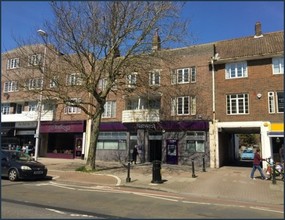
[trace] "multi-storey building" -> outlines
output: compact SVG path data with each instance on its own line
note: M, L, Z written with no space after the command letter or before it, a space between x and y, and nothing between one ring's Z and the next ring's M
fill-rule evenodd
M109 94L102 117L97 145L97 160L127 160L134 146L138 145L139 157L142 162L150 162L154 160L161 160L165 163L180 164L190 164L192 159L201 164L203 156L211 167L219 167L239 160L239 144L237 134L260 134L260 141L263 155L267 157L275 155L283 142L283 117L284 109L283 86L284 66L283 62L284 54L284 31L262 34L260 24L256 24L256 35L247 37L210 43L175 49L161 49L159 36L154 37L153 50L158 54L150 67L144 68L131 68L124 81L122 88L118 88L117 92ZM39 155L44 157L79 158L86 158L90 144L91 121L80 109L71 105L67 106L57 103L56 97L43 97L41 117ZM39 98L38 94L33 96L24 96L25 90L17 87L17 81L11 80L11 75L16 73L25 74L28 68L22 69L22 59L30 63L29 57L36 57L37 53L28 54L25 58L13 57L13 50L2 55L2 113L1 130L2 144L24 144L34 139L38 115L37 105ZM77 85L81 83L72 70L66 71L66 86ZM34 70L36 74L27 89L32 90L35 86L43 85L35 80L42 74ZM62 65L60 60L61 54L57 52L53 63L47 59L46 64L55 65ZM75 92L68 98L79 99L88 98L88 94L79 94ZM51 88L56 86L52 79L48 82L43 83ZM102 77L97 89L104 88L105 81ZM39 51L43 53L45 47L40 47ZM43 55L37 55L40 61ZM4 75L10 75L9 80Z
M215 82L215 113L217 129L216 130L216 163L218 167L228 164L233 161L238 159L240 150L237 134L260 134L260 146L263 157L271 157L280 162L278 153L280 148L284 142L284 126L283 122L284 118L284 31L262 34L261 29L261 25L258 21L255 26L255 35L246 37L212 43L215 48L216 57L213 61Z

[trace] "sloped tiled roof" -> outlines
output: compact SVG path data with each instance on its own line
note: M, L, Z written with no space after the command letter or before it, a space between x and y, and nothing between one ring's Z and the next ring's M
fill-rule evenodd
M284 31L280 31L278 32L266 33L261 37L256 38L253 36L246 37L229 40L214 42L216 48L216 52L219 53L220 60L226 60L250 57L265 56L284 53Z

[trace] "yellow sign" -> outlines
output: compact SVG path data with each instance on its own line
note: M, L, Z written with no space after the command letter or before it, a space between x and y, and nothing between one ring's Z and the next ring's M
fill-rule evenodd
M271 131L279 132L277 131L282 132L284 131L284 124L282 123L272 123L271 126Z

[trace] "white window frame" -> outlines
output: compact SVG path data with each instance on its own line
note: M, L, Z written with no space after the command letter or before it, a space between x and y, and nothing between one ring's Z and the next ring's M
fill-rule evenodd
M38 53L39 54L34 54L29 56L28 59L28 66L35 66L40 65L42 58L42 54Z
M54 76L53 79L50 80L50 85L49 83L50 88L57 88L58 86L58 76Z
M137 81L137 77L138 73L136 72L132 72L134 73L131 73L126 76L127 78L126 77L127 83L127 87L132 88L136 87Z
M79 114L81 113L81 109L79 107L73 106L76 104L72 104L73 102L70 103L70 104L66 104L66 107L64 109L64 114ZM81 101L81 99L79 98L71 98L71 101L73 101L77 103L80 103Z
M42 87L43 79L41 78L35 78L33 79L29 79L28 82L28 86L29 90L40 89Z
M82 85L82 80L81 73L72 73L68 75L67 78L66 82L68 86L73 86Z
M104 113L102 114L102 118L112 118L116 117L116 101L106 101L105 105L104 106Z
M18 58L10 58L12 59L8 59L7 62L7 69L14 69L19 68L20 64L20 59Z
M268 92L268 108L269 114L271 114L275 113L275 101L274 92Z
M284 74L284 57L275 57L273 58L272 59L272 70L274 75L277 74Z
M245 93L246 94L235 94L227 95L226 98L226 104L227 102L226 109L227 115L242 115L249 114L249 95Z
M2 91L6 93L9 92L13 92L18 91L18 82L16 81L7 81L9 82L5 82L4 85L4 91Z
M245 61L241 62L229 63L226 64L225 73L225 78L227 79L244 78L248 77L247 68L247 62Z
M196 81L196 68L194 65L193 67L187 68L181 68L174 70L172 70L171 77L171 84L178 84L195 83Z
M152 86L160 86L160 70L154 70L150 72L149 75L149 85Z
M37 110L38 103L36 102L29 102L28 105L28 110L29 112L33 112Z
M3 115L7 115L10 114L10 103L3 103L1 106L1 112Z
M180 116L185 115L189 115L190 113L190 97L188 96L179 96L181 97L172 98L171 103L171 114L172 116L176 115Z

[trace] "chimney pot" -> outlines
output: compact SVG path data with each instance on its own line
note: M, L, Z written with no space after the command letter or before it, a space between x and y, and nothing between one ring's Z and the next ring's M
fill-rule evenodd
M263 35L262 36L261 23L260 22L256 22L255 27L255 38L262 37Z

